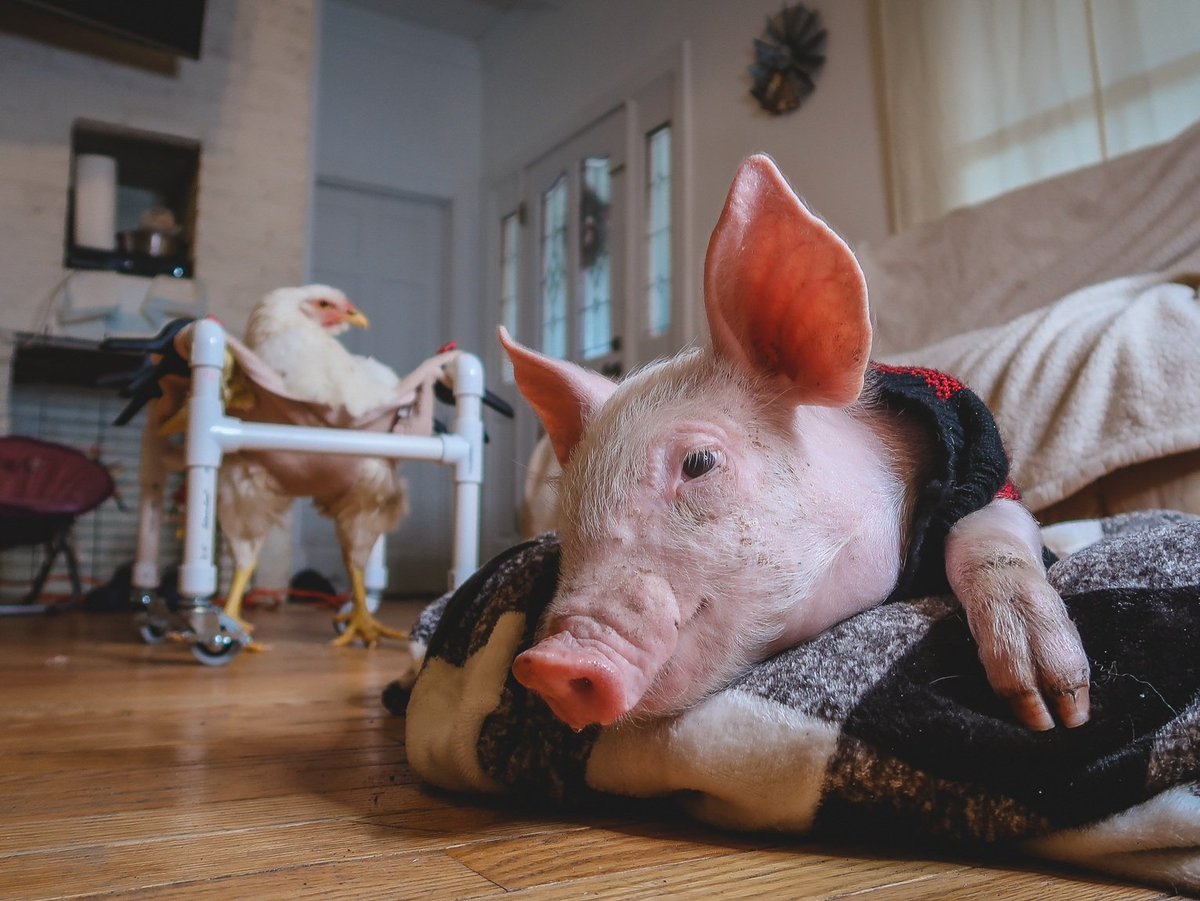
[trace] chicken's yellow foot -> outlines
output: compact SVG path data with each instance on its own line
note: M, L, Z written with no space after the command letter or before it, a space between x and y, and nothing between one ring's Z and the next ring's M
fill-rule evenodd
M336 617L336 622L346 622L346 629L332 644L339 646L345 646L357 639L361 640L365 647L372 648L381 637L401 639L407 638L407 632L383 626L370 612L367 606L363 569L349 564L347 568L351 579L353 598L353 611L349 614Z
M241 616L242 602L251 577L256 567L251 566L244 569L237 569L234 574L224 606L224 613L236 621L241 628L249 634L253 631L253 626L244 620Z

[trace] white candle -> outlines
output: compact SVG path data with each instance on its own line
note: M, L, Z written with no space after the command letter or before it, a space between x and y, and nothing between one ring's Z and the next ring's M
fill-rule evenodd
M94 154L81 154L76 157L75 172L74 239L76 245L109 250L115 248L117 176L117 163L114 157Z

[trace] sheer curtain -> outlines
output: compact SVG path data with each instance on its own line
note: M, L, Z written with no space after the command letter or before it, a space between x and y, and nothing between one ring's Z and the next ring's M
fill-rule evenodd
M874 0L893 230L898 230L1032 182L1169 139L1200 118L1200 3L1195 0Z

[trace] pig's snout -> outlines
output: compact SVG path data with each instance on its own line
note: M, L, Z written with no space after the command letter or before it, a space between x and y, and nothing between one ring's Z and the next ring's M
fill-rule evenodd
M540 695L558 718L577 731L594 724L608 726L633 710L676 649L680 623L680 607L667 581L658 576L642 572L621 591L599 598L569 598L561 603L550 620L550 633L514 660L511 670L519 683ZM617 600L623 596L629 600L624 604Z
M577 731L593 724L608 725L624 714L632 705L627 693L631 672L621 672L629 666L623 661L612 660L590 642L579 642L568 632L560 632L550 636L516 658L512 668L515 678L524 686L540 695L558 718Z

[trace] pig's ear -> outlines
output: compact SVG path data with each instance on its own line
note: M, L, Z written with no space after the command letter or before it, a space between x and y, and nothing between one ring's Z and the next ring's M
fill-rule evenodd
M705 268L705 305L715 352L755 371L785 379L793 402L840 407L852 403L861 392L871 341L865 280L851 250L828 226L807 210L769 158L760 154L747 159L738 170L708 247Z
M512 362L517 383L522 394L535 410L546 429L560 464L565 465L591 419L616 388L615 383L593 371L568 362L544 356L512 340L504 327L499 328L499 339Z

